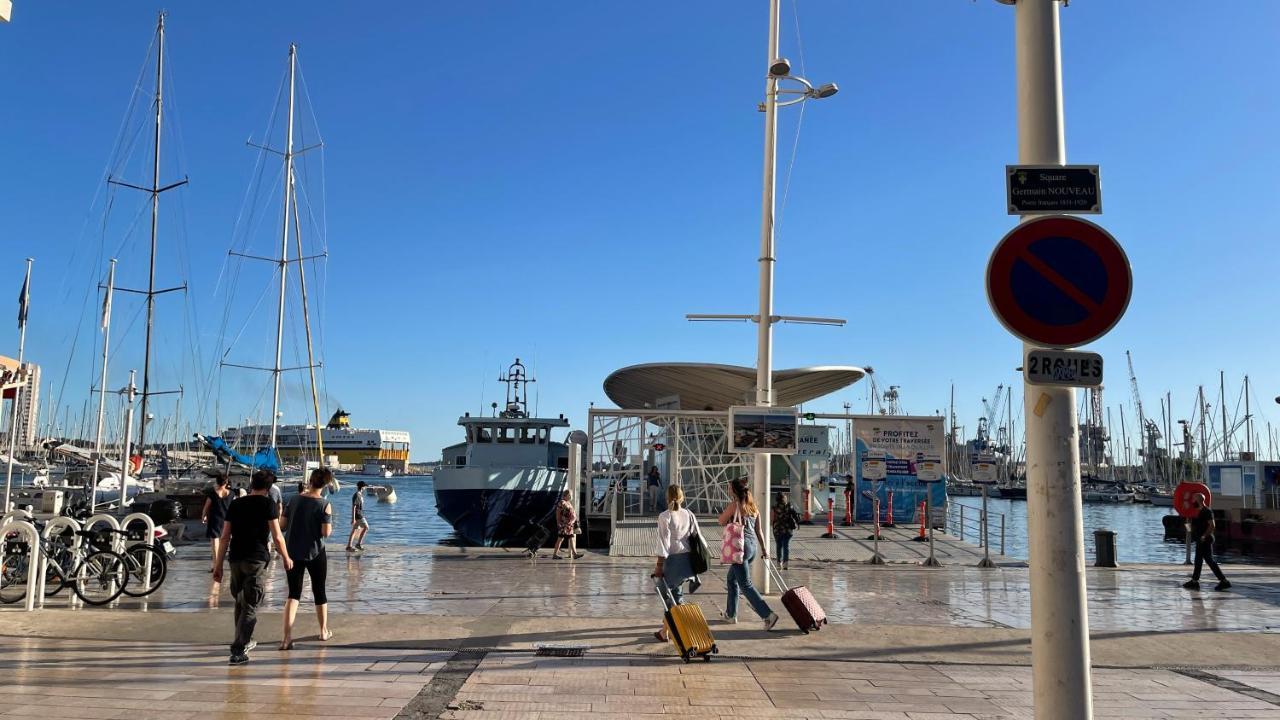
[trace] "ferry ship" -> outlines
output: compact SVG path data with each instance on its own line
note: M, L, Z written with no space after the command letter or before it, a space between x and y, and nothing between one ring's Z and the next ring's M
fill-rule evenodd
M569 421L562 415L556 418L529 417L526 404L528 379L523 365L518 358L498 380L507 384L506 402L502 410L489 417L465 415L457 421L465 432L465 441L442 449L442 461L433 474L434 491L438 515L452 526L462 541L472 545L501 546L520 543L537 528L546 524L568 480L568 444L551 441L553 429L569 427Z
M335 456L337 464L360 466L370 463L375 463L394 473L401 474L406 473L410 451L410 433L406 431L355 428L350 425L350 415L339 407L322 430L323 446L327 464L332 464ZM282 462L299 462L315 458L318 449L315 425L282 425L277 428L277 450ZM267 447L270 441L270 425L247 425L242 427L225 429L221 436L229 446L241 449Z

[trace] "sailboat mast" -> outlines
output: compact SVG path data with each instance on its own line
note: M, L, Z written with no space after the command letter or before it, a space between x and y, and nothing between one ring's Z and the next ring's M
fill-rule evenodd
M1224 371L1220 371L1220 386L1221 410L1223 441L1222 448L1222 458L1223 462L1229 461L1230 439L1228 434L1226 408L1225 385L1225 375Z
M153 150L153 174L151 190L151 215L148 289L146 295L146 318L141 417L139 435L139 452L145 455L145 446L149 415L148 410L150 370L156 294L155 283L160 185L160 155L163 114L163 73L165 33L165 12L160 12L158 16L154 135Z
M103 334L102 363L99 387L99 399L96 422L95 445L91 488L96 488L99 480L100 462L103 451L103 428L107 390L110 329L110 316L116 266L117 261L113 257L110 261L110 266L103 308L102 328Z
M293 206L299 281L301 295L308 364L315 422L318 458L320 465L324 466L323 429L320 424L320 413L316 380L313 344L309 318L309 306L303 258L300 215L295 194Z
M289 50L289 100L287 122L286 144L284 154L284 179L281 248L279 267L280 272L275 363L273 369L273 398L270 440L270 446L274 453L277 443L277 431L279 415L279 401L282 366L282 344L286 297L286 285L288 273L288 251L293 183L293 148L295 84L296 68L296 45L291 44Z
M1248 375L1244 375L1245 416L1246 452L1253 453L1253 426L1250 408L1250 401L1249 396L1250 392Z

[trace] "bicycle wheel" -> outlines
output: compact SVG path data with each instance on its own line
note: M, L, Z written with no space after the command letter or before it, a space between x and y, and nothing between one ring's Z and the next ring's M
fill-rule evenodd
M17 602L25 598L27 589L28 574L30 570L28 554L9 551L0 560L0 603L8 604Z
M130 547L125 553L130 577L123 591L127 595L134 597L142 597L148 595L158 589L163 582L167 573L167 559L163 553L154 547L143 544L137 544ZM149 554L151 561L149 585L143 582L145 562ZM143 590L145 584L147 589Z
M66 575L64 568L71 566L73 562L73 556L70 548L58 544L50 547L51 555L46 563L45 582L45 597L53 597L69 584L70 580Z
M91 553L77 571L73 587L77 595L86 603L92 605L104 605L114 600L123 592L129 577L127 562L121 555L111 551L99 550Z

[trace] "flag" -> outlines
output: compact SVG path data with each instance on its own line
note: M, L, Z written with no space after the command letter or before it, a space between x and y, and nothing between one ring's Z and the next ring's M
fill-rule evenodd
M110 321L112 294L109 288L104 295L104 300L102 308L102 312L101 329L105 331L109 328Z
M24 281L19 297L18 326L20 330L24 328L27 321L29 302L30 298L29 293L29 275Z

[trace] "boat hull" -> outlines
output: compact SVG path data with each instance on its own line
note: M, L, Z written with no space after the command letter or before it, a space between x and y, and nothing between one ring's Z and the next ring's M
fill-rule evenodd
M433 475L434 492L438 514L452 526L462 541L472 545L495 546L521 545L535 528L549 524L549 518L567 482L567 472L541 467L527 468L480 467L440 467Z

